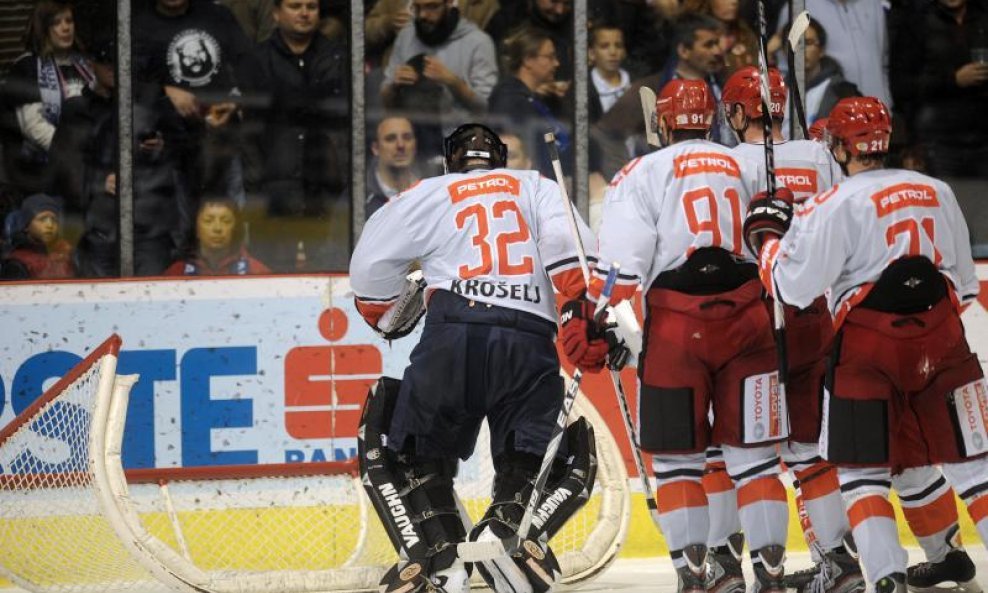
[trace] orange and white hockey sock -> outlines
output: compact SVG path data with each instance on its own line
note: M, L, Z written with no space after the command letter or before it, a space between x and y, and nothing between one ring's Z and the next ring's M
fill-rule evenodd
M721 449L709 448L706 453L706 464L702 481L708 502L710 526L707 545L711 549L722 546L727 545L729 536L740 531L741 527L738 511L737 496L733 482L727 472Z
M889 468L840 468L838 472L842 493L848 512L848 517L862 565L870 582L874 583L884 577L896 572L905 574L909 557L899 541L898 532L893 508L888 498L891 485L891 478Z
M743 448L725 446L723 450L728 471L736 488L739 517L749 549L753 553L768 545L786 546L789 513L785 489L780 479L781 463L775 446Z
M826 551L832 550L842 545L844 536L850 531L850 527L841 494L836 468L824 460L803 469L793 471L808 518L814 534L822 549Z
M824 551L832 550L842 545L844 537L850 530L842 496L836 468L820 458L817 444L789 443L782 447L782 457L792 473L796 487L812 529L812 533Z
M978 531L980 537L985 546L988 547L988 458L983 457L960 463L943 465L942 470L944 475L957 492L967 506L969 514Z
M911 530L924 552L928 561L934 563L942 561L950 550L961 545L958 528L958 515L954 492L939 469L933 466L925 466L905 470L891 479L899 498L903 513ZM951 541L955 533L956 539Z
M663 535L671 552L680 551L688 545L700 544L706 545L709 528L708 505L702 482L705 459L703 453L696 454L657 456L653 456L653 469L658 483L656 495L660 523ZM678 554L673 554L673 564L677 569L685 565L685 558Z

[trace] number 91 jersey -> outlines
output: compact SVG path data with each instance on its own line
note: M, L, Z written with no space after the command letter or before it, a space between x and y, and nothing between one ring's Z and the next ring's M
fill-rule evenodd
M351 285L363 314L376 307L386 307L398 297L411 262L419 261L427 286L426 295L439 288L475 301L528 312L554 322L557 314L552 286L571 299L586 289L559 184L533 171L498 169L449 174L424 180L394 198L369 219L355 249L350 265ZM577 215L577 224L585 245L592 244L593 234Z
M726 147L704 140L691 140L678 143L628 163L612 180L605 196L601 226L599 231L598 276L606 275L610 262L621 263L621 272L612 297L614 301L630 297L640 282L647 289L659 274L682 265L695 250L706 247L718 247L732 253L740 260L754 262L754 257L743 244L742 225L748 205L762 174L758 164L734 153ZM600 284L595 276L591 292L593 297Z

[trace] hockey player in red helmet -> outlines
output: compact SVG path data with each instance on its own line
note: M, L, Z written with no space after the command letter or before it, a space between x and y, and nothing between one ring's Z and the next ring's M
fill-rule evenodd
M771 386L777 381L775 352L768 312L762 301L754 257L744 247L740 231L741 215L756 187L758 164L732 153L730 149L707 140L717 106L710 88L703 81L676 79L661 89L656 107L659 132L667 147L628 163L613 179L603 207L597 268L593 273L587 305L597 300L612 261L622 265L611 299L615 303L633 296L639 285L644 289L645 347L639 358L639 438L642 449L652 454L658 485L656 495L660 521L679 579L679 592L706 592L708 517L707 499L702 484L706 448L713 443L722 444L728 469L736 476L742 508L739 515L754 559L756 578L762 591L783 592L783 560L788 518L785 491L779 477L779 461L776 445L787 437L785 403ZM759 410L774 410L767 414L754 411L755 399Z
M857 561L845 546L843 540L850 530L840 493L836 469L817 454L825 360L833 341L833 329L825 298L820 294L811 305L803 309L784 307L788 374L786 393L790 414L790 440L781 447L782 458L792 475L808 517L806 540L816 540L815 569L795 573L786 578L789 585L800 590L810 586L814 579L821 581L811 588L822 593L849 593L864 590L864 580ZM822 144L808 140L785 141L781 129L788 93L782 76L776 68L769 68L768 75L770 126L773 142L777 197L800 201L831 187L843 177L839 168ZM730 545L741 535L732 536L740 526L736 516L736 496L717 449L709 451L705 483L711 503L711 525L710 544L713 562L719 565L707 587L713 593L741 593L745 589L741 565ZM757 67L738 69L725 83L721 101L728 121L740 141L733 151L752 160L765 159L765 125L762 95L762 73ZM765 189L766 179L760 176L755 182L760 189Z
M901 492L911 485L915 471L936 464L963 499L984 542L988 540L988 430L982 414L967 414L970 409L988 412L988 390L980 364L966 342L959 309L976 298L979 288L969 244L967 226L951 189L942 181L911 171L884 168L891 132L891 120L886 106L872 96L841 99L828 116L829 149L849 178L834 188L814 196L796 210L766 196L751 202L744 228L745 241L759 254L762 283L773 297L796 307L804 307L825 292L838 331L827 371L820 449L825 458L839 467L839 480L863 567L877 593L905 592L907 554L899 543L894 513L888 499L891 485Z

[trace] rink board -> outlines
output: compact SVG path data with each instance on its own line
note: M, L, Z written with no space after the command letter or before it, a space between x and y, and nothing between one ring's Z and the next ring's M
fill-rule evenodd
M144 378L133 391L124 447L124 464L129 468L280 463L342 459L352 456L356 445L356 421L366 388L381 374L400 376L416 337L388 344L376 336L357 316L346 276L314 276L94 282L20 283L0 288L0 314L10 335L23 337L0 344L0 426L6 423L96 344L115 331L123 337L120 373L140 372ZM630 476L635 473L610 379L601 373L585 377L583 389L601 413L622 448ZM627 557L655 555L666 551L637 493L630 530L621 555ZM988 348L988 264L978 264L983 294L963 315L969 341L985 367ZM634 369L625 369L621 377L634 409L637 390ZM322 551L322 556L304 561L332 565L344 551ZM805 548L798 535L798 522L792 513L790 535L793 548ZM977 541L965 512L961 512L966 542ZM212 541L205 545L236 549L238 541ZM244 562L258 561L244 551Z

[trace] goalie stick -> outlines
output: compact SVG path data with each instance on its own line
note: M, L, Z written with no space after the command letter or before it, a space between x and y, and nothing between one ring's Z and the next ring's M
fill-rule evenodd
M658 127L656 109L656 94L649 86L642 86L639 90L639 94L641 103L645 128L645 132L646 140L649 145L657 148L661 148L661 143L657 131Z
M650 516L661 533L657 504L643 460L626 395L621 382L619 370L609 369L616 396L622 412L626 433L640 478ZM590 271L586 263L585 250L576 223L573 207L563 188L563 196L570 221L570 226L577 249L585 282L589 287L590 279ZM595 320L603 313L609 303L614 284L620 269L620 263L614 262L609 269L607 278L594 314ZM547 144L557 178L561 179L561 165L553 134L545 134L545 140ZM655 112L655 95L651 89L643 86L640 92L644 112L646 104L646 90L651 96L651 112ZM646 129L648 129L650 119L646 114ZM615 317L618 321L620 330L620 318L616 313Z
M765 0L758 0L757 4L759 24L759 59L761 100L766 172L766 188L769 199L774 199L776 192L776 184L772 130L772 120L770 108L771 100L770 96L767 48L767 22ZM787 356L784 313L782 302L777 298L773 300L773 326L778 360L779 394L781 398L785 398L788 379Z
M798 123L804 139L809 139L807 121L802 96L795 70L795 56L796 48L810 24L809 12L804 10L795 17L792 21L787 39L788 43L787 53L792 91L792 99L795 109Z

